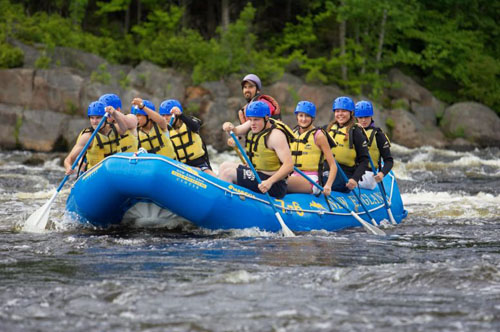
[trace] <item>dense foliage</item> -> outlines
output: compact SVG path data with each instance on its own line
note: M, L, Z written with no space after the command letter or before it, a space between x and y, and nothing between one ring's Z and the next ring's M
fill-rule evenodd
M18 1L0 0L0 67L9 68L22 66L23 52L10 43L13 38L29 44L42 45L43 55L36 64L42 68L50 63L50 54L55 46L68 46L99 54L111 62L135 64L145 59L162 66L174 67L189 73L195 83L223 78L231 74L257 73L268 83L278 78L286 71L302 76L309 82L334 83L354 94L364 93L378 98L387 81L384 75L390 68L397 67L417 78L439 98L451 102L468 99L481 102L500 112L500 28L494 20L500 16L500 2L484 0L293 0L273 1L269 0L243 1L215 0L198 1L120 0L100 1L88 0Z

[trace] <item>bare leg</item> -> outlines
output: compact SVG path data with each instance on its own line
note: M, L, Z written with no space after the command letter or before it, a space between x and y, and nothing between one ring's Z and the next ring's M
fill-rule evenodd
M287 191L290 193L312 193L312 189L311 185L307 180L300 176L290 176L288 179Z
M238 163L230 162L223 162L219 168L219 178L224 181L231 183L236 183L237 179L237 168L239 165Z
M213 171L209 169L206 169L202 172L204 172L211 175L215 177L217 177L217 176Z

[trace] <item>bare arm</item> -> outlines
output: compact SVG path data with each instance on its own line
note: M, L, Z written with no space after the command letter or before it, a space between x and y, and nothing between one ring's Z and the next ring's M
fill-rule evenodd
M280 180L286 178L289 174L293 172L293 168L294 164L288 143L285 134L279 130L275 129L271 133L268 139L268 147L275 151L282 164L278 171L265 181L270 181L271 185Z
M324 186L324 191L325 195L329 195L331 192L331 187L335 179L337 172L337 166L329 145L328 141L322 131L319 131L316 137L316 142L315 140L316 145L320 148L328 164L330 169L329 174L327 181ZM318 176L322 176L319 173Z
M65 173L67 175L74 173L74 170L71 170L72 165L81 151L83 149L90 138L91 134L89 133L83 133L78 139L75 145L67 156L64 161Z
M126 130L125 118L124 120L125 114L124 116L121 112L117 112L115 108L111 106L107 106L105 110L108 114L109 113L111 117L115 120L117 125L115 127L117 130L118 134L123 135L127 129Z
M167 130L168 126L168 122L158 113L152 110L146 106L145 105L142 109L148 116L151 120L158 124L160 128L164 131ZM144 105L142 99L140 98L134 98L132 102L132 104L138 106L136 107L142 106Z
M250 121L246 121L246 122L242 124L235 127L231 122L225 122L223 125L223 130L227 132L229 132L232 130L235 134L236 135L245 135L250 129Z

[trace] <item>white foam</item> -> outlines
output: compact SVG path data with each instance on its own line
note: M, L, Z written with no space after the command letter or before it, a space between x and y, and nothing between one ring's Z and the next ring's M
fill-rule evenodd
M259 275L252 274L248 272L245 270L237 270L239 271L234 271L226 274L223 279L225 282L235 284L244 284L252 282L260 279Z
M488 193L481 192L476 195L469 195L462 192L451 193L449 192L429 192L422 190L417 190L411 193L402 194L402 198L405 206L411 214L429 216L433 218L439 217L460 218L477 218L481 219L488 218L497 218L500 214L500 195L496 196Z

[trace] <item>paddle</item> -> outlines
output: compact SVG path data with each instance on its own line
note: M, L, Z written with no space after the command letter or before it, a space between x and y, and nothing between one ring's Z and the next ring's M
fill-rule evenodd
M392 212L390 208L390 204L387 199L386 194L385 188L383 182L377 182L381 195L382 195L389 219L392 224L395 225L397 224L392 214ZM376 174L376 169L372 159L370 155L369 154L369 159L374 175Z
M343 207L346 210L359 222L360 222L363 227L367 231L373 233L371 234L380 235L386 235L385 232L376 227L371 225L363 219L346 205L345 205L339 200L334 196L330 195L328 196L333 199L336 203ZM294 165L294 170L319 189L323 192L324 188L314 181L308 176L295 166Z
M32 232L40 232L45 229L47 224L51 206L58 194L69 177L69 175L66 175L61 182L55 192L49 200L41 207L37 210L28 218L23 227L23 231ZM86 144L72 165L71 170L73 170L87 150L89 146L107 118L109 113L105 113L105 114L99 123Z
M357 191L353 190L352 191L360 204L367 215L370 219L373 225L376 226L377 224L375 220L371 215L366 207L362 201L360 197L356 192ZM338 171L341 175L341 176L346 183L348 182L348 179L346 175L336 160L335 163L336 161Z
M287 226L283 220L281 216L277 210L268 192L265 193L267 199L274 211L276 217L281 226L284 237L294 237L295 235ZM231 130L230 134L238 148L245 160L247 164L250 168L259 184L263 183L262 182L257 172L250 161L245 151L242 147L239 141L233 132Z

